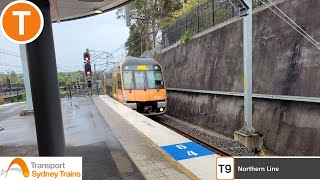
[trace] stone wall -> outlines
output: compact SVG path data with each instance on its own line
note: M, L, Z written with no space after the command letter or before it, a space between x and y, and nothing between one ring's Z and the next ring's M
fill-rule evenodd
M255 10L253 21L253 93L258 94L285 95L297 96L320 97L320 51L305 38L268 9L263 7ZM201 35L196 35L187 45L177 44L165 49L157 58L164 69L166 84L169 88L196 89L215 91L243 92L243 53L242 22L241 18L236 18L220 26L214 27ZM276 100L258 99L253 100L253 121L255 129L264 134L264 145L269 149L280 155L320 155L320 127L320 104L314 103L296 102ZM243 98L239 97L168 91L168 114L210 130L232 137L234 132L243 126ZM318 41L320 41L320 0L287 0L278 2L277 6L296 22L308 33Z

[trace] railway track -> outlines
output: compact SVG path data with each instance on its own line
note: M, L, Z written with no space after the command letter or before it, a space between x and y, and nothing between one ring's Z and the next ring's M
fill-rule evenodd
M186 133L181 130L170 125L160 120L162 119L158 116L154 116L150 118L156 121L160 124L172 130L189 139L210 150L218 154L218 155L225 156L232 156L231 154L219 148L213 146L204 141L194 137Z

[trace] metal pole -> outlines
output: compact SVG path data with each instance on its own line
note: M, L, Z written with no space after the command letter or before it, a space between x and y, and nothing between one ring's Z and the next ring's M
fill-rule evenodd
M72 96L71 85L69 85L69 89L70 99L72 99Z
M243 49L244 61L244 107L245 119L244 130L246 133L250 133L254 132L254 130L252 124L252 0L244 0L246 4L247 4L249 8L248 11L248 15L244 16L243 21L243 39L244 45Z
M212 26L216 25L215 24L215 2L216 1L212 0Z
M95 77L96 91L97 96L98 94L98 88L97 77L96 64L94 64L94 71L95 75L94 79Z
M39 156L64 156L65 142L60 100L59 93L59 89L57 75L57 70L54 45L50 12L50 5L48 0L29 0L38 6L42 12L44 17L44 27L40 36L34 41L26 45L30 79L33 102L34 112L36 127Z
M199 1L197 7L196 11L197 13L196 12L197 16L197 33L200 32L200 20L199 7Z
M27 101L27 110L33 110L32 100L31 91L29 75L29 72L27 58L26 45L20 45L20 52L22 64L23 72L24 86L25 84L25 90Z
M9 88L10 94L11 96L12 90L11 83L11 79L9 75L9 71L8 70L7 80Z
M74 80L74 76L72 71L71 73L71 85L73 85Z
M125 12L126 26L129 27L131 26L131 16L130 12L131 14L130 9L130 3L126 5L125 8Z

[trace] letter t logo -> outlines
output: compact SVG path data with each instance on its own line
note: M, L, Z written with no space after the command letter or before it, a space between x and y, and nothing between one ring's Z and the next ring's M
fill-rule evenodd
M29 43L33 41L39 37L43 29L44 24L44 20L43 15L40 9L33 3L29 1L17 0L10 3L5 7L1 13L0 18L0 29L3 33L6 38L11 41L15 43L21 44L25 44ZM1 4L3 2L0 0Z
M25 30L24 26L25 28L24 24L25 20L24 22L25 19L24 18L25 16L29 16L31 15L31 11L14 11L13 10L12 15L17 16L19 16L19 35L24 35L24 28Z

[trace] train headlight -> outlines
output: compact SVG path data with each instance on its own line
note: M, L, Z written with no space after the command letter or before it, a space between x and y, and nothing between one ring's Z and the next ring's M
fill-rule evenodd
M163 112L165 110L162 108L160 108L160 112Z

